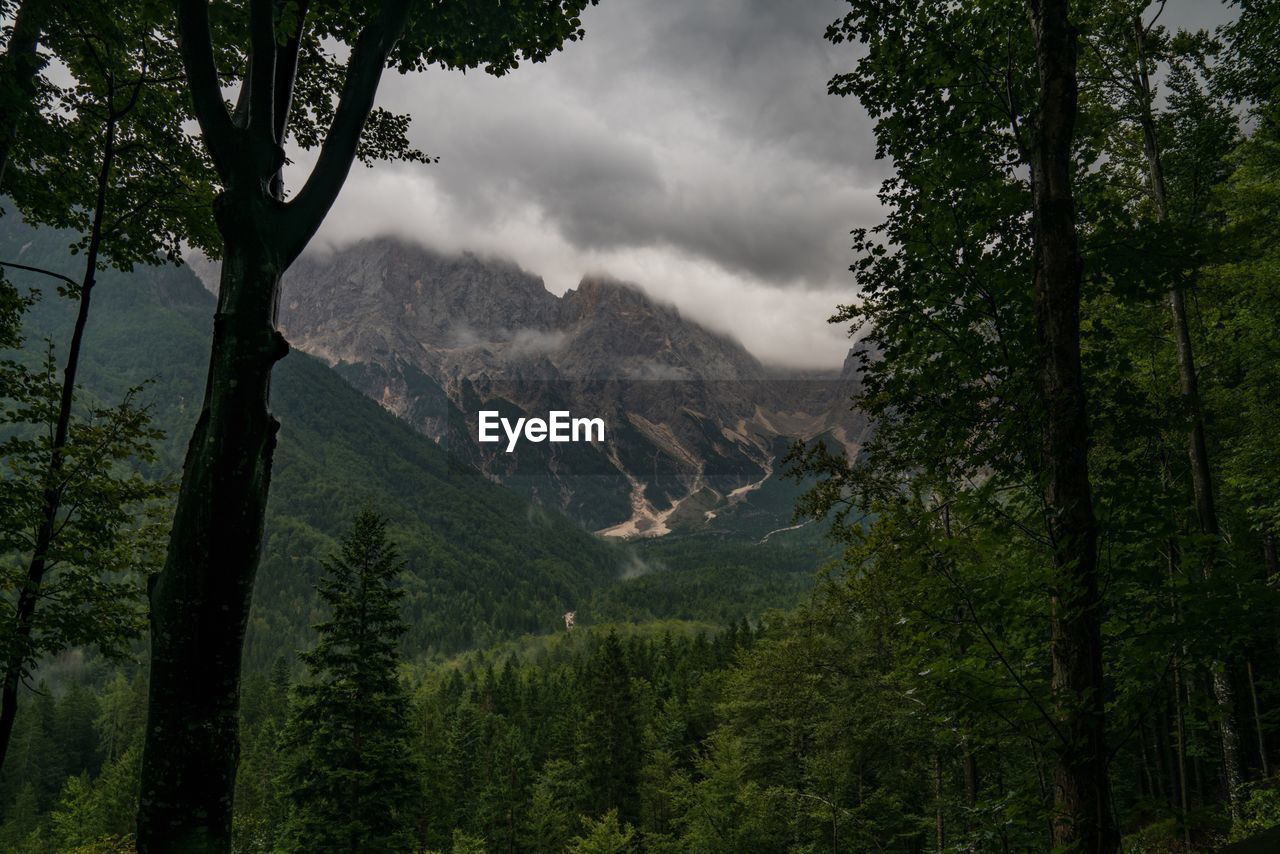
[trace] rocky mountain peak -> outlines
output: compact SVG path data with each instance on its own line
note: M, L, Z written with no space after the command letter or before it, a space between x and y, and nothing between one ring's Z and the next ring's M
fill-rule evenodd
M772 476L778 453L788 442L835 430L838 442L856 446L862 423L848 412L848 394L832 386L836 379L801 378L765 368L736 340L683 317L676 307L654 299L637 287L604 275L589 275L560 298L546 290L543 280L512 263L468 253L448 255L396 238L375 238L337 250L308 253L284 278L279 326L293 345L336 364L356 387L486 474L578 518L590 527L623 536L653 534L710 521ZM609 441L588 446L532 446L513 456L477 442L476 418L482 408L540 416L556 408L603 418L609 425Z
M657 301L647 295L638 286L598 274L584 276L577 287L566 292L561 299L568 314L585 314L604 309L617 310L637 310L654 313L668 314L679 318L679 313L674 307Z

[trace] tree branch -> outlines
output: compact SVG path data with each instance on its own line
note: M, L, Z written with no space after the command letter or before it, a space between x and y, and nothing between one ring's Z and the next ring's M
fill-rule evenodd
M250 0L250 36L253 72L248 83L250 95L248 128L253 137L260 141L271 141L274 127L274 101L277 49L271 0Z
M82 283L65 275L39 267L32 266L11 262L0 261L0 267L5 267L27 271L41 274L58 279L66 283L75 288L79 288Z
M305 31L307 14L309 10L309 0L299 0L297 15L297 27L278 52L276 63L274 106L275 110L273 127L276 143L283 145L286 137L296 78L301 45Z
M194 109L208 152L223 183L229 183L234 166L237 143L236 130L228 114L221 90L212 45L209 18L208 0L178 0L177 4L180 52L192 95Z
M305 31L309 0L299 0L296 29L278 51L275 62L273 137L278 146L283 146L287 137L289 120L297 74L301 44ZM271 179L270 192L276 199L283 200L284 192L282 166Z
M382 73L391 50L400 36L408 16L410 0L382 0L376 19L365 27L352 50L338 107L313 171L299 194L285 207L284 256L289 262L299 254L316 231L334 202L345 181L355 157L359 139L372 108Z
M246 59L245 72L241 80L231 112L231 121L234 127L242 130L248 128L250 113L249 96L253 74L253 62L252 53Z

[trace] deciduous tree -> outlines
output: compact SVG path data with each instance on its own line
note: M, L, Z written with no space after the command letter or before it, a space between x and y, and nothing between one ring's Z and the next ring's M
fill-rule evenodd
M428 4L402 0L350 3L256 0L217 9L216 21L208 0L178 0L179 39L186 77L203 139L222 186L213 210L223 240L221 277L206 395L185 462L166 564L151 592L152 651L149 712L139 822L141 852L228 850L234 778L241 649L260 548L273 452L279 425L267 410L271 368L288 350L275 326L280 278L319 228L358 156L423 158L406 143L403 125L373 110L374 99L385 68L409 72L434 65L504 74L524 60L539 62L582 34L580 14L591 0L460 0ZM284 189L285 145L291 141L319 148L312 173L291 198ZM241 88L234 110L223 100L223 85L238 80ZM335 44L350 50L343 69L328 52Z

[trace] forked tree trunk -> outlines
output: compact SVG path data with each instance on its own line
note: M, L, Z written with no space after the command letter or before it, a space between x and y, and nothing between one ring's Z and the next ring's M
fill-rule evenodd
M228 114L215 61L207 0L177 0L179 47L206 148L227 190L216 200L214 213L224 242L223 268L204 405L188 449L166 561L151 590L151 665L148 727L143 755L138 820L139 854L229 852L235 776L238 758L237 722L242 648L258 561L278 423L268 411L271 369L289 348L275 327L281 276L319 228L349 173L383 73L413 5L409 0L383 0L374 4L351 49L341 93L314 168L302 188L286 204L282 181L289 114L308 3L295 3L295 29L281 43L270 1L248 3L253 72L244 83L245 111Z
M143 854L225 852L230 848L232 797L238 754L237 726L241 654L260 545L278 422L268 412L270 371L288 347L273 325L283 265L252 222L233 222L219 215L226 245L204 405L188 449L166 563L151 589L152 652L148 728L141 785L137 849ZM204 669L191 673L190 663L199 661ZM220 198L220 213L233 208Z
M1078 103L1076 31L1069 21L1067 0L1029 0L1030 20L1035 42L1040 94L1031 160L1034 240L1036 249L1035 298L1040 367L1039 388L1044 408L1044 502L1054 567L1051 609L1052 688L1056 726L1052 842L1058 849L1093 853L1117 851L1119 838L1111 807L1105 727L1105 708L1096 522L1093 512L1088 460L1088 416L1080 349L1080 303L1082 272L1072 184L1073 138Z

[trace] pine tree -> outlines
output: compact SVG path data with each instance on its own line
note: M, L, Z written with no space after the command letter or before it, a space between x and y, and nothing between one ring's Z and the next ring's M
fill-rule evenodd
M616 810L611 810L598 820L584 818L585 830L584 835L574 839L566 850L572 854L623 854L633 850L634 831L631 825L620 822Z
M331 610L331 619L318 625L319 643L301 656L310 675L296 690L283 742L287 755L281 783L290 804L282 851L398 852L412 849L413 809L420 793L420 774L410 749L407 696L397 677L398 641L407 628L398 608L403 592L392 585L403 564L387 537L384 519L368 511L359 514L338 555L326 562L318 593Z
M584 680L584 704L586 715L579 739L581 770L586 785L587 801L584 805L591 814L600 814L614 808L623 821L633 821L638 814L638 781L640 765L641 732L636 720L630 671L622 643L612 631L588 662Z

